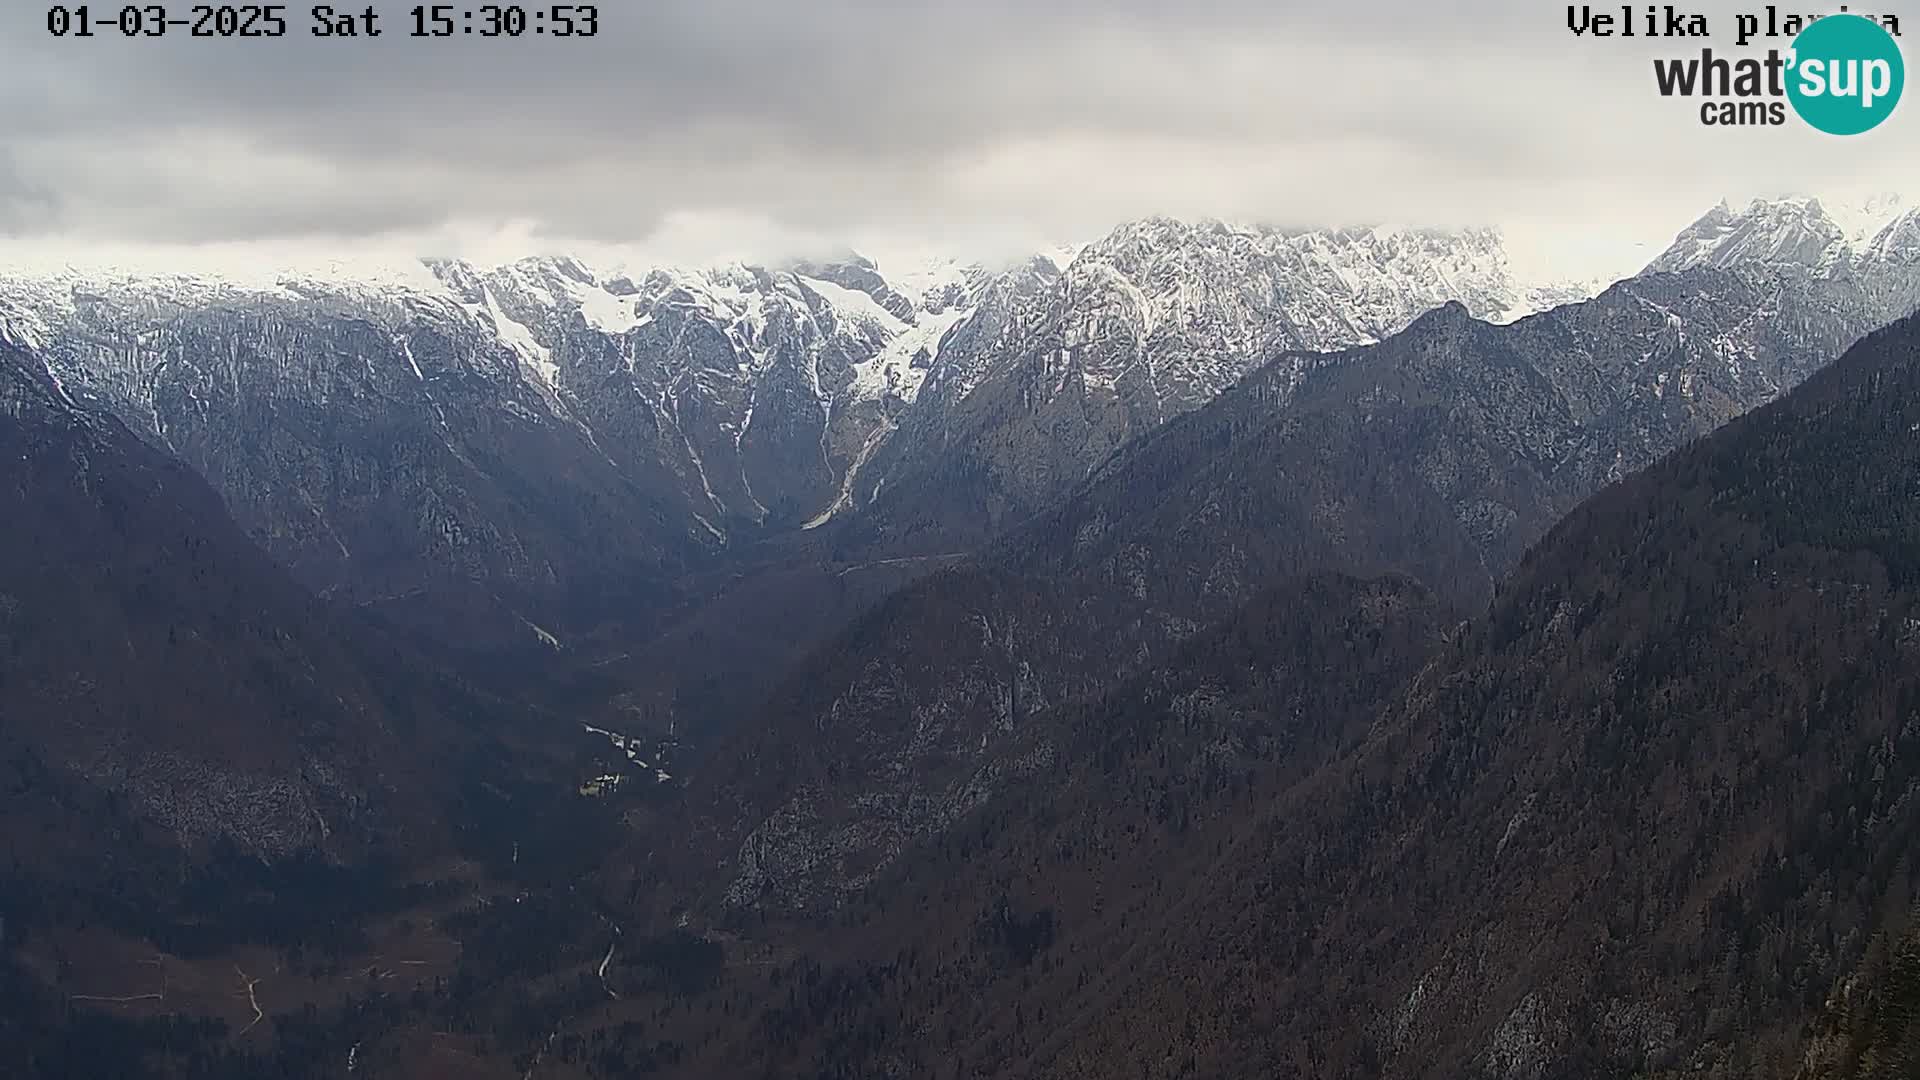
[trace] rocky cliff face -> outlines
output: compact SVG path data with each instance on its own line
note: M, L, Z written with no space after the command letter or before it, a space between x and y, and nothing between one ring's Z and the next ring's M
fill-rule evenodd
M1100 693L1120 675L1150 661L1196 628L1182 620L1132 608L1093 589L1018 579L973 566L935 575L878 607L825 649L764 710L771 722L747 728L716 756L717 774L703 779L696 799L715 830L710 840L737 849L720 901L727 908L830 912L879 877L904 852L951 827L967 813L1026 785L1050 785L1056 778L1051 748L1024 741L1045 714Z
M445 717L421 692L428 676L399 676L253 545L226 515L216 494L188 468L136 439L117 419L82 408L39 359L0 343L0 455L9 463L0 501L7 526L0 538L0 758L10 778L3 801L17 856L73 829L99 830L79 882L151 869L130 863L145 837L175 853L159 857L163 865L217 845L260 860L313 854L339 860L364 851L371 839L406 832L426 846L437 832L422 808L442 785L421 758L452 745ZM56 843L37 873L73 857Z
M433 267L471 309L495 316L496 325L516 328L543 377L589 428L635 465L665 466L680 480L682 503L719 540L800 526L833 506L863 451L913 393L924 367L912 363L919 350L938 347L937 335L952 321L945 311L924 311L890 288L869 264L810 265L784 271L738 266L709 271L655 270L639 279L601 280L572 260L533 260L489 271L444 262Z
M977 542L1030 515L1079 483L1116 448L1213 399L1277 352L1335 350L1378 341L1442 303L1459 302L1478 317L1508 319L1530 312L1551 294L1515 278L1496 232L1366 229L1300 232L1154 219L1120 227L1061 266L1041 260L997 282L979 311L946 342L928 379L924 401L862 475L854 501L872 512L851 531L857 542L947 550Z

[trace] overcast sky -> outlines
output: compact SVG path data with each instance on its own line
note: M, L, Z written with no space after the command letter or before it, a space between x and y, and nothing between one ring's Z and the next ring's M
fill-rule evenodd
M294 4L289 40L52 40L40 5L9 4L0 38L0 246L76 253L108 245L236 244L425 249L478 256L631 244L675 258L768 257L796 248L939 246L972 256L1098 235L1122 219L1158 213L1292 224L1371 223L1500 224L1518 235L1567 237L1567 251L1661 242L1722 196L1898 188L1920 172L1912 102L1877 132L1848 140L1820 136L1800 125L1730 131L1702 128L1695 106L1655 94L1649 57L1697 52L1700 42L1574 39L1562 4L1514 2L1174 0L651 0L602 4L598 39L418 40L403 36L411 3L386 0L379 41L316 41L306 35L308 4ZM1719 4L1715 47L1733 50L1731 14Z

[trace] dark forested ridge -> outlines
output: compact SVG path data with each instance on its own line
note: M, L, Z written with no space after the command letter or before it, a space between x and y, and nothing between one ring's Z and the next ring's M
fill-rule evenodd
M1804 1023L1870 940L1910 904L1920 596L1913 573L1913 486L1920 462L1920 327L1908 322L1870 338L1799 392L1589 501L1529 554L1492 608L1385 713L1368 745L1322 777L1312 797L1279 803L1271 832L1209 886L1209 948L1173 941L1162 958L1169 972L1233 971L1198 1007L1203 1014L1243 995L1260 1005L1251 1026L1208 1048L1201 1059L1402 1075L1534 1075L1679 1067L1719 1075L1791 1075ZM1061 1071L1095 1074L1120 1045L1146 1050L1132 1034L1155 1009L1195 1005L1146 993L1061 1061ZM1283 960L1277 972L1233 964L1233 942Z
M1474 319L1458 304L1436 310L1381 344L1328 356L1282 355L1210 406L1166 425L1108 460L1090 482L999 544L1001 560L1025 573L1069 573L1131 595L1219 614L1258 583L1314 569L1413 573L1455 603L1477 609L1530 545L1583 498L1800 383L1881 322L1877 312L1910 313L1920 294L1892 304L1857 277L1820 278L1793 271L1695 271L1630 279L1597 297L1499 327Z
M0 572L0 702L23 805L66 784L99 792L130 817L148 822L161 844L199 853L221 848L260 859L310 854L349 861L390 841L425 849L449 841L441 810L460 788L447 762L480 759L507 714L502 707L427 663L403 642L313 598L248 541L197 475L133 437L116 419L82 409L30 357L0 349L0 454L17 464L0 487L7 523Z
M1054 764L1042 751L1002 758L1001 752L1024 738L1036 718L1065 704L1097 697L1126 673L1163 654L1192 627L1078 584L1015 577L965 563L892 597L810 658L809 666L775 693L760 722L717 751L692 792L692 805L711 834L700 839L740 852L728 893L735 903L801 908L834 907L842 893L870 879L904 848L943 829L975 805L1007 789L1053 782Z
M979 755L956 760L924 747L914 765L930 777L928 799L951 798L943 821L920 822L875 793L848 798L861 815L819 797L834 792L799 758L793 769L812 779L816 795L791 801L779 831L747 839L714 936L733 962L699 1000L718 1004L718 1013L694 1006L675 1020L692 1052L685 1075L1012 1075L1026 1069L1028 1056L1099 1019L1116 1002L1109 986L1149 943L1186 918L1200 898L1193 888L1257 826L1271 800L1362 741L1382 705L1438 648L1451 621L1426 590L1408 579L1366 581L1329 574L1290 581L1252 598L1237 616L1167 649L1109 693L1036 702ZM957 573L943 586L993 606L1017 596ZM861 831L884 822L896 826L878 838Z
M383 731L372 708L379 692L326 627L315 602L254 549L225 516L219 500L189 470L147 449L114 421L82 412L26 356L0 354L6 415L0 417L0 452L15 463L0 494L7 502L0 636L8 661L0 682L8 716L5 736L47 770L113 790L186 841L224 839L277 855L315 845L318 818L334 817L343 838L355 832L357 818L376 816L389 786L378 781L378 750L395 751L409 732ZM237 787L251 797L221 805L212 791ZM313 778L338 774L337 786Z
M1803 1080L1896 1080L1920 1074L1920 935L1909 912L1906 932L1888 931L1876 935L1867 945L1865 958L1855 972L1837 987L1822 1009L1799 1077Z
M870 877L907 844L945 829L963 809L1045 774L1044 761L998 756L1037 710L1097 699L1164 654L1172 643L1236 611L1274 583L1319 573L1411 575L1459 612L1479 611L1524 551L1582 497L1802 380L1843 347L1862 312L1876 308L1861 281L1786 271L1698 271L1626 281L1600 298L1500 327L1475 320L1457 304L1431 313L1381 344L1328 356L1282 356L1219 398L1123 448L1072 495L959 567L906 588L797 666L768 708L695 780L693 804L721 840L734 898L758 891L769 904L807 906Z
M1329 774L1313 799L1281 804L1275 831L1211 889L1226 922L1248 940L1296 959L1295 976L1274 989L1239 973L1222 992L1253 994L1272 1010L1226 1057L1414 1075L1701 1068L1724 1075L1782 1075L1797 1059L1799 1026L1856 960L1867 939L1909 905L1920 596L1913 573L1913 484L1920 461L1920 328L1909 322L1871 337L1797 393L1587 502L1529 554L1486 616L1412 685L1363 750ZM1168 962L1217 967L1231 954L1174 949ZM1073 1057L1090 1066L1112 1050L1094 1042Z
M314 599L246 539L199 476L133 437L117 420L81 409L32 357L0 348L0 521L0 917L0 1031L8 1076L336 1076L339 1063L314 1059L312 1037L364 1023L340 977L352 960L400 939L432 958L458 947L395 927L490 885L485 866L509 841L472 833L483 799L508 799L524 828L540 826L565 759L513 732L508 710L423 661L418 653ZM252 1015L253 985L264 1008L284 1010L265 1060L260 1042L229 1044ZM448 970L438 959L421 963L429 977Z

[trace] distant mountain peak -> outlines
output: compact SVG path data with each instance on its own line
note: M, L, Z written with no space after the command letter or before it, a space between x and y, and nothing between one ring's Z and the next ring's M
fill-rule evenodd
M1768 199L1758 197L1736 212L1725 199L1679 234L1664 253L1647 266L1648 272L1677 272L1702 267L1725 269L1738 265L1793 266L1827 272L1883 250L1877 242L1916 214L1913 204L1897 193L1883 193L1863 198L1842 198L1799 195Z

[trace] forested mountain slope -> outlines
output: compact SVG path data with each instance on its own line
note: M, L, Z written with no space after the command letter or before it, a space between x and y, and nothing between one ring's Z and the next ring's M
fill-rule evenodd
M1677 1070L1705 1076L1793 1076L1803 1060L1803 1032L1881 930L1901 930L1918 881L1910 857L1920 813L1920 326L1909 320L1870 337L1790 396L1588 500L1523 559L1490 608L1368 719L1333 726L1353 739L1306 770L1251 770L1221 786L1190 781L1236 713L1127 688L1100 709L1146 709L1140 723L1050 721L1111 741L1088 757L1044 719L1025 738L1055 749L1054 778L980 807L888 870L825 929L793 936L786 955L809 989L756 1021L818 1069L945 1076L1336 1075L1533 1077ZM1089 798L1073 762L1110 761L1135 798ZM1186 779L1161 787L1151 761ZM1256 693L1284 702L1283 683Z
M488 866L533 877L561 848L550 844L520 860L516 831L540 828L575 784L562 748L542 739L527 716L479 693L397 640L314 598L248 540L201 477L132 435L118 420L81 407L34 356L0 344L0 673L0 1040L9 1076L280 1075L311 1054L291 1019L240 1047L228 1041L267 1019L341 1004L343 962L383 951L370 941L452 897L490 888ZM458 944L399 934L434 965L403 969L432 985ZM271 1045L261 1061L241 1055Z
M1792 268L1650 276L1621 284L1599 298L1498 327L1454 304L1428 314L1386 342L1345 353L1281 356L1234 389L1121 450L1075 493L968 564L964 578L925 581L898 594L798 666L777 698L695 779L694 799L713 819L738 876L790 879L795 890L843 889L868 875L839 868L893 856L903 838L939 829L951 816L953 780L990 761L1034 706L1093 701L1162 655L1166 645L1234 612L1264 590L1302 574L1411 575L1463 616L1481 610L1523 551L1584 496L1797 384L1849 345L1874 306L1853 277L1826 278ZM831 783L786 772L810 761Z
M1909 853L1920 821L1920 516L1920 327L1911 320L1872 336L1798 392L1588 501L1527 556L1486 617L1421 675L1356 754L1276 803L1268 831L1204 885L1207 935L1170 937L1141 993L1052 1063L1061 1074L1093 1074L1144 1045L1134 1035L1156 1009L1209 1016L1250 1001L1253 1024L1187 1047L1204 1063L1252 1062L1400 1075L1539 1075L1681 1066L1724 1075L1791 1075L1801 1026L1889 919L1905 913L1915 881ZM1171 994L1183 979L1215 980L1213 992Z
M321 607L247 541L200 478L135 439L118 421L79 409L32 358L0 348L0 452L11 465L3 485L6 557L0 561L0 692L6 703L5 739L30 749L39 767L119 793L129 809L189 846L224 840L263 857L339 844L380 819L387 804L415 799L409 743L434 735L427 719L385 695L406 691L387 683L335 633Z

